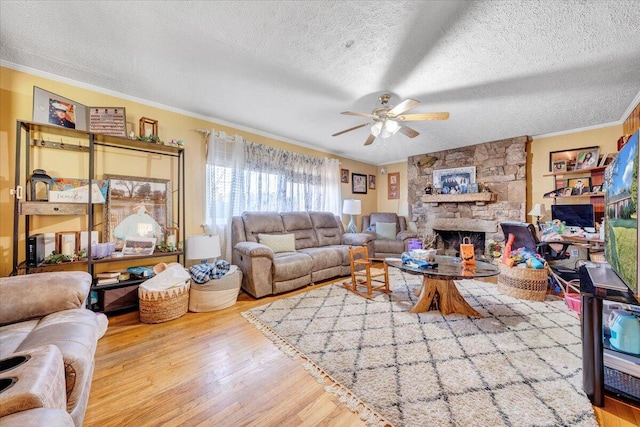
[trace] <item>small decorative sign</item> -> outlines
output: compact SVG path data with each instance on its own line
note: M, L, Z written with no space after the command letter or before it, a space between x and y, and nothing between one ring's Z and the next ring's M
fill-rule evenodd
M124 107L89 107L89 128L90 132L119 137L127 137L126 118L126 112Z
M51 188L48 199L49 202L66 203L88 203L88 190L89 184L88 180L84 179L52 178L51 184ZM108 180L93 180L92 189L92 203L105 203L107 194L108 184Z

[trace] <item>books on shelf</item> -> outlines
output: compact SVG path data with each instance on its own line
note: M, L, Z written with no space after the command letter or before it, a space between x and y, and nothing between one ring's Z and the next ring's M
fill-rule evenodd
M103 285L110 284L119 283L119 281L118 277L114 277L116 278L100 278L97 280L97 284L99 285Z
M101 279L118 278L121 273L122 272L116 271L109 271L105 272L97 273L96 276L97 278Z

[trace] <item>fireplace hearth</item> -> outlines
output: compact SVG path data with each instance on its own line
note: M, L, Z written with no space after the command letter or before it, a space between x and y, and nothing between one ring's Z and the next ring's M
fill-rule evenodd
M437 236L436 243L436 248L439 254L458 257L460 253L460 245L465 237L469 237L470 241L474 246L475 252L475 257L479 259L483 258L485 253L485 232L461 231L434 230Z

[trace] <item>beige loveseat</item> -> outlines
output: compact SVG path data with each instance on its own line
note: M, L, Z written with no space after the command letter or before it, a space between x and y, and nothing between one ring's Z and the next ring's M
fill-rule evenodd
M416 238L416 233L407 230L407 223L405 218L394 213L374 213L362 216L362 228L363 232L369 233L374 236L373 245L373 252L370 251L371 256L380 258L383 257L397 257L407 250L409 241L413 238ZM392 225L389 234L385 236L378 224Z
M350 274L349 257L349 246L364 246L372 240L371 234L361 233L345 233L343 224L339 218L330 212L271 212L247 212L232 218L232 262L243 271L242 288L256 298L297 289L321 280ZM268 240L284 242L284 246L275 250L263 243L272 243Z
M0 379L7 388L0 395L0 425L15 426L46 425L50 426L69 425L82 426L94 370L94 356L98 339L105 333L108 322L106 316L83 308L90 290L91 276L85 272L53 272L0 278Z

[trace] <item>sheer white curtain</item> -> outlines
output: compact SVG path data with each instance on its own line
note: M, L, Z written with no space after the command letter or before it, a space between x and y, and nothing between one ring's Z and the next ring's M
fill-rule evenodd
M340 168L338 160L305 155L246 141L238 136L229 136L222 132L212 131L208 144L208 150L206 172L206 207L207 223L215 227L220 235L222 256L227 260L231 260L231 217L246 211L299 211L314 210L340 213Z

